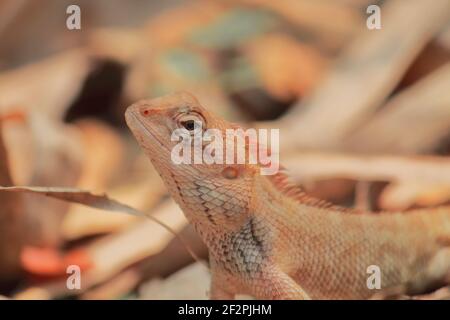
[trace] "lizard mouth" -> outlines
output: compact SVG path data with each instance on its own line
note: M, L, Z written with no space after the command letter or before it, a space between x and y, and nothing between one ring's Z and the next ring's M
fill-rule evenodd
M145 136L150 137L160 145L158 146L166 151L169 151L168 147L163 143L157 135L152 132L141 119L132 112L127 112L126 115L126 121L133 134L137 137L139 142L145 139Z
M153 155L149 158L155 163L154 161L159 162L163 161L163 163L167 165L167 163L163 160L159 159L162 155L164 159L169 157L168 161L171 162L171 152L169 144L165 144L159 135L154 132L149 126L149 124L141 119L138 114L135 113L134 110L127 110L125 114L126 122L136 139L144 150L148 150ZM194 175L198 173L194 166L190 165L183 165L183 169L186 174L187 170L190 174Z

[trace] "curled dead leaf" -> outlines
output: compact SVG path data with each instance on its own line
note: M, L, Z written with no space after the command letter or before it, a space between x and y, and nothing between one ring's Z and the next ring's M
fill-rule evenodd
M127 213L133 215L146 217L158 224L174 235L181 241L192 256L197 261L201 261L182 237L169 226L165 223L150 215L148 215L132 207L110 198L105 194L94 194L88 191L71 188L45 187L16 186L8 187L0 186L0 191L37 194L61 200L77 203L99 209Z

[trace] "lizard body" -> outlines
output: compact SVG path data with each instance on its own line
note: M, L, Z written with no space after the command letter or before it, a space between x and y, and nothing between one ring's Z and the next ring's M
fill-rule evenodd
M126 110L127 124L161 176L173 197L209 248L212 278L211 289L211 299L231 299L238 293L248 294L260 299L363 299L371 297L375 292L367 287L367 267L374 265L380 268L382 289L401 288L402 292L409 293L422 292L445 280L450 272L450 207L412 211L408 214L400 213L369 214L348 210L344 214L340 208L309 197L288 182L285 174L281 172L273 176L260 175L259 165L246 163L238 165L220 164L176 164L171 161L171 150L177 142L171 140L172 131L181 127L196 130L192 123L200 123L202 129L215 128L223 131L236 126L216 117L203 108L193 96L187 93L180 93L155 99L139 101Z

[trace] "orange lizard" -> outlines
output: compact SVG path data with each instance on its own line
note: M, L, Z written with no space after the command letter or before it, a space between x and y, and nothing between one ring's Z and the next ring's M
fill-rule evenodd
M151 100L139 101L128 108L125 115L127 124L161 176L172 195L209 248L212 278L210 294L212 299L232 299L237 294L248 294L260 299L363 299L371 297L377 290L369 289L367 283L369 266L378 266L381 273L381 289L400 290L405 294L413 294L423 292L446 280L450 272L450 207L418 210L409 213L369 214L340 208L307 196L296 186L288 182L287 176L283 171L271 176L260 174L259 165L246 163L238 165L220 164L175 164L171 159L171 150L177 142L171 140L172 131L180 127L193 132L200 129L213 128L223 131L237 126L212 115L190 93L179 93Z

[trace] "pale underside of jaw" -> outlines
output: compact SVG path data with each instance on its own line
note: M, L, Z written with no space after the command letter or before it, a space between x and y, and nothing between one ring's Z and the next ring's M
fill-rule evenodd
M143 147L148 148L152 146L154 147L153 149L158 150L161 152L170 152L169 148L163 143L157 135L153 133L151 129L149 129L141 119L133 113L130 113L130 117L131 121L128 121L128 125L135 136L137 137L140 135L144 137L149 141L148 145L144 145ZM162 151L159 149L165 149ZM156 149L155 145L157 145Z

